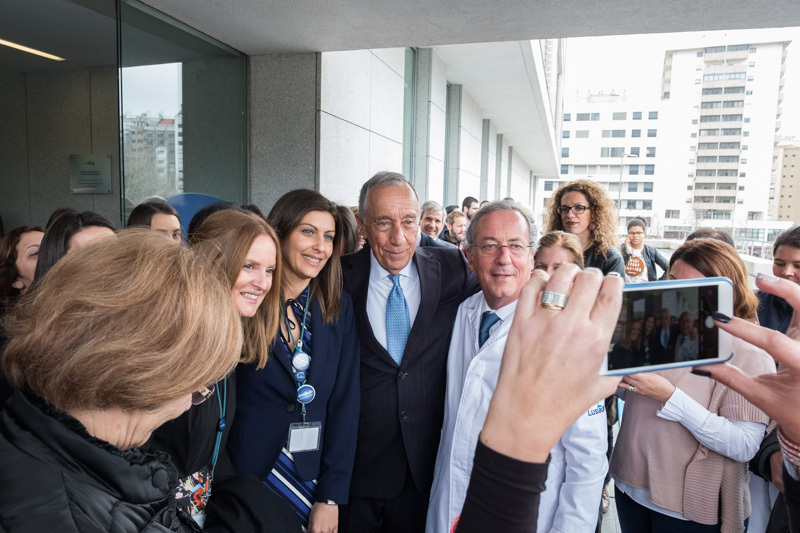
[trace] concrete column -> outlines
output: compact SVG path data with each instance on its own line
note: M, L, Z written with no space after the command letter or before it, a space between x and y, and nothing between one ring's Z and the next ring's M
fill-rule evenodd
M503 173L502 170L502 158L503 138L503 134L498 134L497 137L496 149L495 182L495 188L494 197L498 200L502 199L505 195L501 194Z
M460 201L459 196L460 192L458 187L459 181L460 145L460 133L462 114L461 115L462 92L462 85L453 84L448 87L447 118L447 161L445 191L445 205L458 204Z
M482 122L481 162L480 187L480 200L488 199L490 192L488 190L489 173L490 153L490 139L491 121L485 118Z

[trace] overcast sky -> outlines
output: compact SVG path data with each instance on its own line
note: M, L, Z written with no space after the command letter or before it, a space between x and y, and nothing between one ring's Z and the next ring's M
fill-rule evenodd
M627 91L629 100L659 101L665 50L732 44L783 41L794 41L788 47L786 66L781 135L800 137L800 28L782 28L780 29L720 31L602 37L572 38L566 41L565 106L574 103L577 94L584 94L588 91Z

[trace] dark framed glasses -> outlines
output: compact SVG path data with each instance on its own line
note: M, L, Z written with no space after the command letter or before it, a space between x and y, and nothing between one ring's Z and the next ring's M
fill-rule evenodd
M569 206L563 205L556 208L556 210L560 215L564 215L568 213L572 210L576 215L581 215L591 208L588 206L583 205L579 205Z

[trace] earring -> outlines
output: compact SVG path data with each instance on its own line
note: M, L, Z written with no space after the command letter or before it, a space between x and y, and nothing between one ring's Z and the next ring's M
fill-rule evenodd
M596 225L594 223L590 223L588 226L588 228L591 232L592 231L596 229Z

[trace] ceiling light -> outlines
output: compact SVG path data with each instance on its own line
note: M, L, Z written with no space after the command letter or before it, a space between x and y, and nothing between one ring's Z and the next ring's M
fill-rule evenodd
M25 46L1 39L0 40L0 45L7 46L21 51L36 55L49 59L57 61L64 61L65 59L60 57Z

